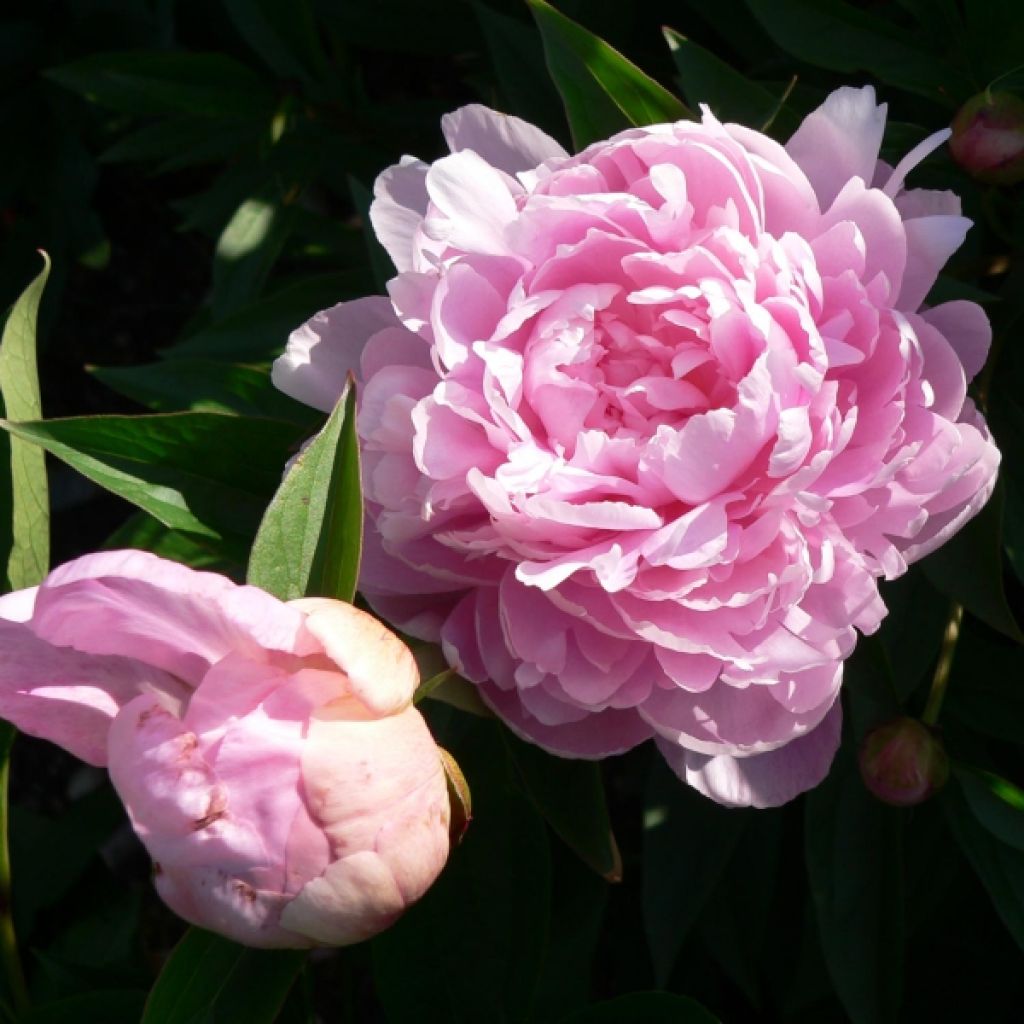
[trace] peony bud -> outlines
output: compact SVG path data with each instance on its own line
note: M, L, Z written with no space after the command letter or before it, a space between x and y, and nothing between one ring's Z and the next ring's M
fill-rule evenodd
M949 145L953 159L978 180L990 184L1009 185L1024 180L1024 100L1010 93L991 93L986 90L967 101L956 115L952 125L953 132Z
M948 757L935 732L920 721L907 717L901 717L884 724L868 734L859 751L859 764L862 777L868 789L883 802L897 806L913 806L926 800L946 783L949 773Z
M432 884L448 857L450 816L445 759L411 701L419 677L410 651L373 617L341 602L313 598L284 603L261 591L137 551L89 555L53 571L40 587L0 598L0 714L26 732L54 741L91 764L105 764L138 834L153 858L156 887L167 904L185 919L248 945L266 947L342 945L363 940L388 926Z

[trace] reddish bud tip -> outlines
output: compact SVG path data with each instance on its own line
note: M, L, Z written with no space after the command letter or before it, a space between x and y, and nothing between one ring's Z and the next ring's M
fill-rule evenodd
M952 135L949 145L954 160L979 181L992 184L1009 185L1024 180L1024 100L1010 93L990 93L986 91L975 95L963 105L952 123Z
M859 751L859 764L862 777L868 790L883 802L897 806L913 806L926 800L944 785L949 775L948 757L935 732L919 720L903 717L886 723L868 734Z

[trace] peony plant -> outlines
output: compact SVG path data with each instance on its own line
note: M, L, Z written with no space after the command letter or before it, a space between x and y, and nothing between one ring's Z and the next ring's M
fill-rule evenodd
M843 87L806 118L784 147L759 132L713 117L630 129L572 156L537 127L478 105L460 108L441 122L450 155L428 164L408 156L378 177L370 220L397 268L387 295L340 303L295 330L272 375L280 390L318 409L331 409L351 372L359 381L363 484L370 524L359 587L378 614L413 636L441 643L447 659L516 733L558 755L597 759L652 739L679 777L722 804L766 807L783 803L824 778L839 743L843 665L861 635L876 631L887 611L877 586L942 544L986 504L1000 457L966 387L985 361L992 334L984 311L972 301L926 302L937 275L971 227L954 194L907 187L912 169L950 135L939 131L891 167L878 158L887 113L870 88Z

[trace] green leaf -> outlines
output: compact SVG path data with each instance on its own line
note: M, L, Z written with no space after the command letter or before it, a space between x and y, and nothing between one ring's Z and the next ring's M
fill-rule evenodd
M806 796L805 833L807 869L816 910L823 953L838 995L854 1024L886 1024L900 1020L904 942L904 911L902 843L903 813L878 801L864 788L851 749L842 747L825 782Z
M329 67L319 41L308 0L291 0L286 5L277 0L224 0L227 11L238 32L276 75L283 79L295 79L309 86L328 73Z
M246 148L253 150L268 137L268 125L265 120L235 121L197 117L186 114L165 116L156 121L139 126L132 123L132 130L102 152L100 159L104 163L139 161L153 161L160 172L229 161Z
M275 1019L304 963L306 955L303 951L249 949L194 927L189 929L172 952L148 998L141 1024L222 1024L271 1024Z
M991 627L1019 643L1024 643L1024 637L1007 602L1003 581L1003 566L1001 545L1004 497L1004 488L1000 483L983 509L940 548L921 562L922 571L935 587Z
M145 512L137 511L106 539L102 547L107 550L133 549L149 551L161 557L187 565L194 569L217 572L237 580L244 578L244 567L241 563L232 561L215 541L170 529Z
M645 798L644 816L642 896L645 931L655 970L655 977L660 986L667 983L685 938L710 897L735 848L748 815L745 811L724 808L693 790L671 772L660 757L653 764Z
M954 786L947 786L940 797L954 836L989 895L995 910L1018 945L1024 951L1024 852L1002 842L976 817L963 793Z
M166 356L189 356L248 362L268 361L281 352L291 331L317 312L334 304L342 299L365 294L366 276L361 271L348 274L329 274L307 277L288 284L230 315L198 328L162 352Z
M550 859L546 829L541 818L515 787L506 762L497 722L458 715L459 735L441 735L439 739L455 756L473 787L473 819L461 844L452 851L447 867L432 888L397 924L372 941L375 986L389 1024L477 1024L481 1021L518 1023L529 1019L544 961L550 906Z
M548 68L563 101L576 147L580 149L593 142L604 139L626 128L679 120L693 116L680 100L638 68L608 44L575 22L565 17L543 0L528 0L543 39Z
M1024 791L1008 780L992 772L956 763L953 772L976 819L1000 841L1024 852Z
M978 89L969 77L920 44L917 35L876 14L840 0L746 0L748 8L778 45L788 53L812 65L848 74L867 71L886 83L906 89L952 108Z
M622 876L622 861L612 829L599 765L595 762L555 757L534 745L522 742L506 730L502 734L525 790L554 831L586 864L608 881L620 881Z
M0 487L10 498L9 549L0 551L4 561L4 590L15 590L35 585L43 579L49 569L49 503L44 453L33 444L5 436L0 445L0 463L9 460L9 478L6 466L0 465ZM42 414L36 358L36 333L40 301L50 272L50 258L43 252L43 269L16 302L7 319L0 344L0 409L7 418L18 421L40 419ZM3 529L6 535L8 527L4 522Z
M186 114L202 117L242 120L269 119L274 103L273 93L258 75L237 61L221 54L160 51L120 51L91 55L46 72L49 78L99 104L132 114Z
M983 735L1019 744L1024 743L1024 687L1020 684L1024 675L1024 648L1012 643L975 620L965 617L961 626L942 715L951 715Z
M781 94L777 95L759 83L752 81L708 50L670 27L663 30L678 71L679 82L685 97L691 108L705 102L720 120L738 123L753 128L761 127L778 110L774 122L781 136L788 137L799 125L798 119L785 108L779 109Z
M98 850L125 821L124 811L111 786L105 784L72 802L59 817L50 818L15 803L11 809L11 856L13 873L18 882L14 892L14 911L19 930L29 935L38 912L56 905L68 894L97 859Z
M765 966L769 954L765 947L766 937L770 934L773 945L779 937L769 931L769 915L777 893L782 854L784 810L761 810L748 821L730 861L700 917L696 942L702 948L707 949L730 979L736 984L756 1008L762 1009L762 977L771 971Z
M563 1019L562 1024L649 1024L718 1024L718 1019L698 1003L690 998L665 992L650 991L627 994L586 1008Z
M0 425L13 435L39 445L94 482L143 509L167 527L212 538L245 543L254 535L267 501L276 488L285 462L303 438L303 428L279 421L202 413L178 413L162 415L81 417L16 424L0 420Z
M292 421L312 429L320 414L285 395L272 385L267 366L238 364L200 358L182 357L145 365L121 367L91 367L89 373L112 389L158 412L191 411L253 416Z
M296 459L263 517L250 557L248 581L286 600L304 596L322 596L352 601L357 585L362 546L363 520L354 386L350 383L322 430Z
M212 303L214 316L219 319L243 307L257 296L282 250L292 228L289 208L277 201L261 197L251 197L241 203L219 236L214 253Z
M950 611L950 602L935 590L918 567L914 566L898 580L882 583L882 595L889 612L877 635L885 650L892 672L897 697L903 702L911 695L933 666L938 655Z
M565 134L566 124L560 112L559 96L547 71L542 43L533 27L516 18L498 13L481 2L474 2L472 6L483 34L492 68L509 111L558 137Z

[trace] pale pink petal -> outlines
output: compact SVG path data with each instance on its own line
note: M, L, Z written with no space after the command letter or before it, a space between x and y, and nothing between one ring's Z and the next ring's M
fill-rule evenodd
M657 740L659 749L670 766L681 778L706 796L728 807L778 807L819 784L826 776L839 745L842 719L839 701L816 728L781 748L747 757L736 757L726 754L709 756L678 747L662 739Z
M885 125L887 106L877 104L873 87L858 88L844 87L832 92L821 106L809 114L786 145L785 149L810 180L823 209L828 207L848 181L858 177L864 185L871 183Z
M447 220L446 242L469 252L502 253L507 249L503 236L504 228L515 218L516 208L508 179L471 150L464 150L434 162L427 175L426 184L432 202Z
M966 218L958 216L931 216L911 219L904 222L907 248L907 264L897 303L899 308L913 312L922 304L943 266L963 242L973 222Z
M400 325L388 300L377 296L341 303L317 314L290 335L285 351L272 365L272 381L277 388L299 401L326 412L331 412L345 388L350 374L358 377L361 354L368 341L374 334Z
M409 704L419 682L419 673L414 659L408 647L374 617L348 603L320 598L307 598L289 602L289 606L302 612L306 617L305 628L322 643L325 652L344 673L351 693L374 715L390 715L399 712Z
M195 571L143 551L113 551L84 556L52 572L38 590L32 623L37 636L51 643L89 653L129 657L167 672L192 685L199 683L209 666L231 651L243 651L262 661L265 649L300 653L307 642L301 614L255 587L240 587L221 575Z
M14 724L20 731L54 742L89 764L104 765L107 761L108 734L112 720L121 708L142 693L162 694L172 706L186 700L189 689L166 673L135 659L108 655L85 654L70 647L58 647L36 636L28 624L0 620L0 717Z
M539 129L517 117L500 113L480 104L470 104L442 117L441 126L446 142L453 153L468 149L474 151L492 166L511 174L532 169L547 160L568 158L568 154L558 143Z
M991 324L983 308L975 303L963 300L953 300L920 312L921 317L939 331L953 348L961 362L968 381L972 380L981 370L988 355L992 338Z
M375 198L370 207L369 216L376 236L387 251L399 272L412 270L414 265L414 239L427 211L428 199L425 182L428 166L419 160L406 156L400 162L381 173L373 184Z

